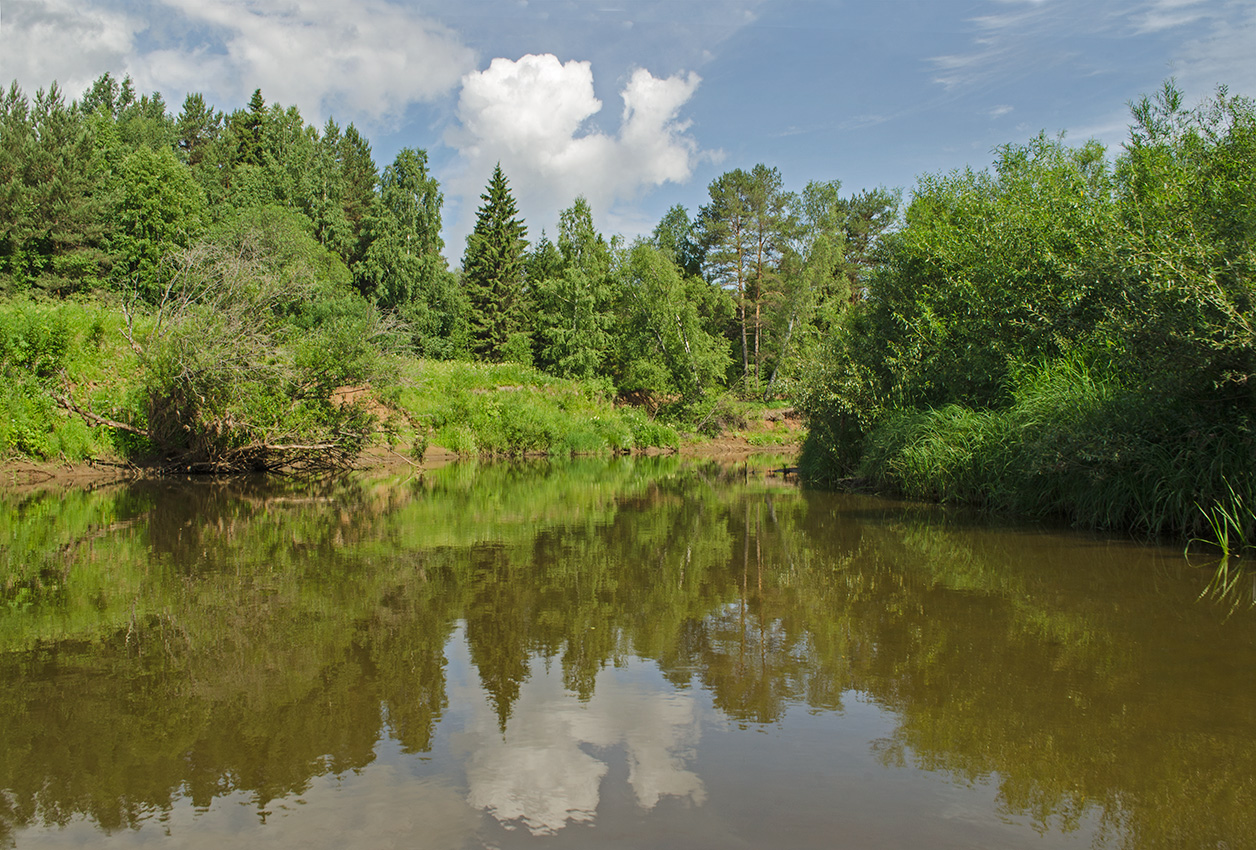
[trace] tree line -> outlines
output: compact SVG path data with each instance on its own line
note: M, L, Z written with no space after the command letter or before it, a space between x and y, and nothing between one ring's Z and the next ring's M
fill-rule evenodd
M157 93L139 95L131 82L105 73L74 101L54 84L29 99L15 83L0 98L0 286L9 293L36 292L56 297L113 291L156 309L168 296L190 253L208 243L229 251L257 241L242 237L239 226L301 229L318 247L317 263L336 263L355 296L404 330L405 349L421 357L530 363L557 376L603 381L621 395L682 418L728 389L747 398L773 398L802 373L839 316L861 297L876 245L897 219L899 194L879 189L844 197L836 181L809 183L801 194L786 191L779 170L764 165L730 171L711 182L708 201L693 215L679 205L668 212L649 236L632 242L598 233L588 201L579 196L560 214L555 234L529 234L500 165L490 177L459 268L450 268L441 237L443 195L423 149L405 148L380 172L367 140L352 123L343 129L331 118L320 128L307 124L296 107L267 102L259 89L246 106L226 114L192 93L175 114Z

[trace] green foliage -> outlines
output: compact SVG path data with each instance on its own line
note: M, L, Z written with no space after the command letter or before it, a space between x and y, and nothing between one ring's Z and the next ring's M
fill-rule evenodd
M170 149L155 152L141 146L126 157L120 168L111 212L115 226L107 245L114 259L113 274L123 287L136 289L150 302L160 297L160 265L167 256L190 245L199 234L207 216L203 192Z
M810 416L811 434L800 464L812 479L830 481L858 473L917 497L947 499L1035 515L1062 515L1084 525L1191 536L1230 499L1231 486L1246 500L1256 489L1253 455L1253 282L1256 278L1256 221L1248 201L1256 187L1256 107L1222 90L1195 110L1183 109L1181 93L1169 83L1157 97L1136 103L1131 139L1113 170L1096 142L1073 148L1041 135L1022 146L1003 146L992 172L923 177L913 196L903 229L886 240L866 296L834 330L817 369L801 386L800 403Z
M694 277L701 275L705 256L695 226L684 207L679 204L669 209L651 234L651 243L666 254L671 261L675 263L683 276Z
M719 314L730 306L717 290L699 278L681 278L677 267L663 252L647 243L641 242L628 249L617 270L620 326L614 353L613 378L622 393L682 409L698 401L709 392L719 390L731 359L728 340L712 331L703 314Z
M1010 371L1015 365L1058 354L1062 341L1080 339L1103 317L1116 211L1109 168L1097 143L1074 149L1041 135L1026 145L1001 147L993 174L967 172L921 179L907 212L907 225L893 240L884 265L870 282L866 308L869 326L878 337L889 382L879 389L897 407L927 406L956 402L979 407L1004 403Z
M175 120L176 138L176 148L182 160L192 168L199 166L206 156L206 149L215 142L223 131L224 116L207 105L202 95L198 93L189 93L186 97L179 115Z
M370 241L364 259L356 274L359 290L385 308L393 308L420 298L431 288L433 277L444 273L444 259L439 255L443 244L440 238L442 197L435 180L427 171L427 157L424 151L407 148L399 152L393 163L385 169L381 182L380 202L375 208L373 217L367 224Z
M266 111L266 103L259 88L252 95L247 110L238 110L230 117L237 147L235 158L239 164L258 166L262 163L262 135Z
M779 392L795 393L795 384L815 371L823 339L833 333L852 303L863 299L869 274L885 237L898 220L899 194L881 189L868 190L849 197L841 197L839 181L811 181L795 201L799 227L793 253L785 266L781 289L774 295L765 330L766 344L773 364L770 378L763 394L766 401Z
M639 407L627 406L619 409L620 414L631 431L632 437L632 445L640 447L654 447L678 450L680 439L678 432L673 426L650 417Z
M495 168L479 208L475 228L468 237L463 260L463 284L470 300L473 347L477 355L487 360L503 360L503 349L513 335L522 329L524 255L526 247L526 227L517 216L517 205L499 163Z
M288 465L294 452L304 461L330 458L335 464L356 456L373 429L373 419L363 408L334 400L336 388L368 382L378 371L381 340L387 333L374 310L349 294L347 269L308 235L296 217L278 208L256 208L215 230L214 239L184 254L167 285L150 335L144 340L147 433L157 449L179 467L205 471L245 467L266 468Z
M790 209L793 199L784 189L779 171L759 163L749 172L737 168L720 176L709 187L710 203L702 207L696 222L708 279L726 289L735 298L741 369L740 379L745 393L752 394L762 390L767 369L763 340L764 326L771 309L769 302L780 287L783 267L791 251L796 232L797 222Z
M96 280L104 259L96 249L105 230L104 207L104 163L98 148L94 128L75 105L67 105L57 85L38 92L31 103L14 82L0 97L0 276L7 278L9 289L24 291L32 286L53 291L72 291Z
M1153 399L1124 385L1113 368L1072 355L1020 371L1012 388L1012 404L999 410L976 410L955 404L920 412L898 411L885 415L868 434L859 471L864 477L911 497L971 504L1002 512L1041 517L1063 517L1083 526L1189 537L1202 533L1205 519L1199 505L1229 504L1235 491L1228 477L1245 482L1256 481L1256 436L1246 422L1215 423L1188 406L1158 407L1156 417L1146 415Z
M556 258L539 257L529 262L529 296L536 323L532 333L535 344L537 365L556 375L575 378L586 378L603 373L605 360L611 343L611 331L614 323L611 275L611 248L594 228L591 209L585 198L579 196L572 206L561 212ZM542 272L543 262L553 267Z
M353 259L356 237L345 212L344 196L345 186L342 157L342 138L339 127L332 119L328 119L321 134L316 138L309 168L302 176L303 180L301 209L314 225L314 234L317 240L347 263Z
M465 356L469 343L469 306L466 295L448 269L440 252L444 244L440 238L442 198L436 180L429 175L425 151L404 148L384 172L378 203L373 204L364 222L363 241L366 245L361 262L355 264L354 277L358 290L385 310L395 310L410 326L414 349L420 356L446 358Z
M425 432L431 434L430 442L465 456L539 454L562 455L626 451L634 448L675 447L679 439L673 429L652 424L633 408L616 408L611 402L611 388L602 382L564 380L518 363L487 364L423 361L407 361L401 365L398 385L390 400Z
M1122 227L1117 247L1124 306L1114 317L1112 332L1124 342L1124 366L1140 383L1168 396L1193 399L1196 403L1236 408L1245 419L1256 413L1251 377L1256 377L1256 330L1252 322L1256 299L1256 214L1251 200L1256 192L1256 101L1228 94L1224 87L1195 110L1183 109L1181 93L1169 82L1154 100L1145 98L1135 105L1131 140L1118 166Z
M533 346L530 332L524 331L517 331L511 333L507 338L505 343L500 350L500 356L501 362L529 366L533 366Z
M122 315L102 305L44 302L16 299L0 304L0 457L24 456L45 459L61 458L78 461L95 456L115 454L119 447L111 433L90 429L79 419L68 415L54 405L53 394L74 396L78 403L106 415L126 415L137 408L127 396L136 381L134 354L124 343Z
M351 123L346 129L340 141L338 153L342 182L342 203L345 217L357 242L350 259L355 262L360 259L365 249L364 232L374 205L377 201L378 177L377 168L372 156L370 145Z

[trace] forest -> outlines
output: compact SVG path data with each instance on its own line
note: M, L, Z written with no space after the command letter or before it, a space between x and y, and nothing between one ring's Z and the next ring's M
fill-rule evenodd
M1247 543L1256 496L1253 295L1256 241L1256 106L1222 87L1191 109L1174 82L1132 104L1129 136L1119 151L1044 134L997 149L991 169L922 176L906 196L886 188L845 194L837 181L812 181L793 193L776 167L732 169L714 180L700 209L672 208L648 236L631 242L597 232L587 200L573 197L552 236L523 222L501 166L487 177L474 231L453 268L441 238L442 194L422 149L406 148L380 171L363 134L329 119L321 129L257 91L247 106L227 114L192 93L175 114L162 100L106 73L76 100L52 86L29 97L14 84L0 99L0 453L76 460L108 447L124 456L156 455L180 469L282 468L350 460L381 430L482 452L614 450L675 443L677 432L716 429L744 402L796 404L810 426L799 468L817 486L859 486L1096 526L1186 537L1207 532L1238 549ZM562 420L488 390L542 384L538 397L562 397ZM405 403L407 391L428 376L443 376L438 393L461 401L440 412ZM362 386L400 415L345 400L344 388Z

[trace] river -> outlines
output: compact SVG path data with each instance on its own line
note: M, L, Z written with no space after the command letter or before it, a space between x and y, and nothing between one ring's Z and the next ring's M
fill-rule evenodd
M0 845L23 847L790 848L1256 848L1256 614L1250 575L1219 591L1209 559L1138 541L992 521L918 505L801 489L763 465L731 466L669 457L501 465L459 464L412 474L301 481L254 479L137 482L90 489L0 490Z

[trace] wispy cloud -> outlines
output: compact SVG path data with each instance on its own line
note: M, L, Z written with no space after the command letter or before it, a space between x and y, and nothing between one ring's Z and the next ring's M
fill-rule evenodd
M845 130L860 129L877 126L891 120L893 117L881 114L861 114L850 117L838 124L838 130Z
M1201 6L1191 24L1196 34L1183 42L1171 57L1165 73L1175 77L1190 106L1212 95L1217 86L1226 85L1232 92L1250 96L1256 93L1256 64L1251 58L1256 39L1256 7L1243 3L1206 4L1196 0L1166 0L1155 5L1159 10ZM1074 139L1096 138L1114 150L1127 140L1131 117L1127 106L1122 106L1085 124L1069 129L1069 136Z
M1136 11L1132 16L1135 34L1140 34L1158 32L1192 24L1209 16L1209 9L1204 0L1157 0L1146 9Z
M1217 85L1226 85L1235 93L1256 96L1256 60L1252 59L1256 51L1256 6L1249 3L1235 3L1229 7L1234 13L1211 20L1208 30L1185 43L1177 60L1175 71L1180 83L1188 90L1188 94L1206 95Z
M1221 0L1157 0L1151 3L1126 1L1098 4L1084 0L988 0L992 11L966 19L971 29L971 49L935 56L928 60L935 70L934 80L949 90L981 84L1001 78L1067 62L1083 65L1082 74L1108 68L1113 59L1102 52L1086 49L1097 37L1136 38L1180 29L1186 36L1208 22L1234 16L1232 10L1240 6ZM1067 53L1058 47L1065 43L1074 46ZM1253 41L1246 44L1250 54Z
M1042 42L1055 36L1068 24L1060 3L1034 2L1009 2L1005 0L993 0L998 11L968 19L968 23L972 28L972 49L963 52L936 56L929 60L936 70L934 81L949 90L981 83L988 79L1004 75L1011 69L1022 70L1034 63L1056 60L1040 49Z
M0 81L16 81L30 92L57 82L70 99L76 98L106 69L120 69L134 50L136 34L147 26L142 17L72 0L5 0L0 18Z
M316 120L328 114L385 121L402 114L409 105L442 97L455 89L463 73L474 66L475 55L452 30L405 7L377 0L345 4L336 0L254 0L246 5L232 0L162 0L210 35L193 49L169 48L148 54L135 63L145 78L156 84L180 88L197 76L210 79L213 92L236 100L259 85L270 100L299 105Z

